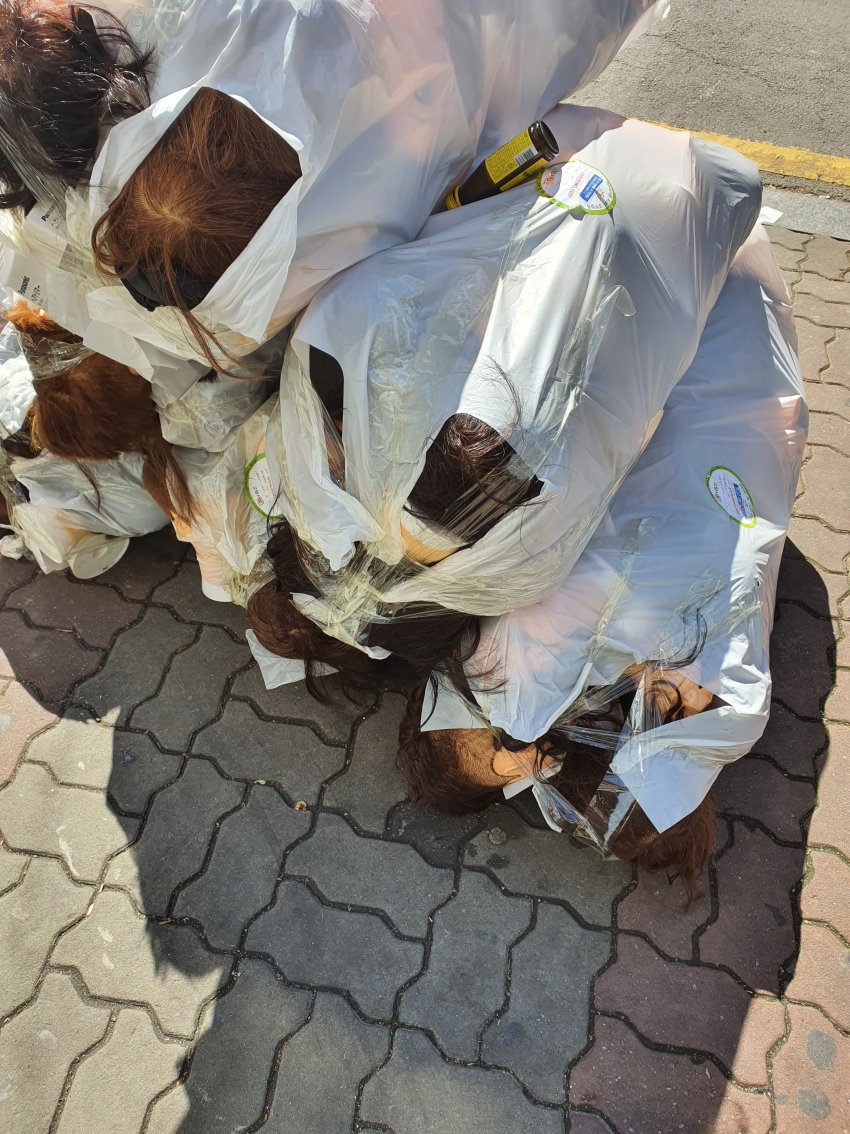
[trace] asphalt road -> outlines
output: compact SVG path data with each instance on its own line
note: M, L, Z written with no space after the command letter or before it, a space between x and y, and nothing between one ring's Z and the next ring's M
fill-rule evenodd
M850 158L850 0L676 0L672 0L670 16L629 45L596 83L582 91L577 101L603 106L614 111L684 127ZM789 184L789 179L776 178L776 184Z

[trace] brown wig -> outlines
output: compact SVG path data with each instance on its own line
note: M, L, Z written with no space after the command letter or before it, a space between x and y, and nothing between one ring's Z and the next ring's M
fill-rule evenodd
M186 279L190 279L197 295L205 295L245 248L301 174L297 154L282 137L243 104L211 88L202 88L138 168L94 228L93 249L97 265L125 280L141 276L163 302L179 309L203 354L213 367L218 365L214 348L226 355L216 337L191 311L200 299L187 295Z
M499 730L450 729L422 732L420 721L427 682L422 682L411 692L400 728L398 763L405 777L409 797L435 811L459 815L481 811L502 798L502 788L511 780L494 769L494 759L499 750L522 751L529 762L540 764L553 757L564 761L550 782L581 814L585 814L608 770L612 754L611 749L568 739L554 728L532 745L514 740ZM612 853L647 870L665 869L671 882L680 878L689 904L700 895L698 880L705 861L715 848L716 829L713 803L709 796L690 814L660 835L639 805L635 804L610 845ZM622 706L613 705L572 722L577 727L607 730L615 718L622 721Z
M153 53L136 45L122 23L104 9L33 0L4 0L0 12L0 126L13 138L21 159L40 176L58 180L65 188L86 183L104 123L115 123L145 108L150 102L149 76ZM0 145L0 208L30 208L35 202L35 196Z
M162 509L190 523L194 513L192 498L182 470L173 453L171 445L162 437L158 415L151 399L149 384L128 368L101 355L92 354L63 372L36 380L36 399L29 413L29 429L32 446L71 461L108 460L130 452L142 455L144 462L142 482ZM80 343L80 339L60 327L45 314L20 301L7 312L7 318L21 334L25 348L37 356L40 342Z

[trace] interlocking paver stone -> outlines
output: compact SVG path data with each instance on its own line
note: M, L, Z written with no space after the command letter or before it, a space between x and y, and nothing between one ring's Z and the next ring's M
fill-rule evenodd
M401 1030L396 1035L390 1060L365 1086L360 1109L361 1120L391 1128L394 1134L432 1134L455 1131L465 1134L517 1134L522 1130L538 1134L563 1134L563 1115L557 1110L540 1107L529 1101L508 1073L452 1065L444 1062L430 1040L423 1033Z
M771 661L774 696L796 714L816 720L820 718L823 699L832 687L833 681L829 652L834 642L834 633L830 622L816 617L803 608L789 603L781 603L778 607L775 627L771 642Z
M810 443L820 446L828 446L846 456L850 455L850 424L842 417L829 413L812 413L810 417L809 438Z
M788 552L783 558L778 583L777 602L791 601L807 606L810 611L821 618L836 617L840 601L848 591L848 579L842 568L836 573L820 572L802 556L793 554L793 550L789 545ZM826 531L822 524L817 526Z
M306 832L310 823L310 814L293 810L274 789L258 787L253 790L247 806L225 819L219 831L211 861L203 874L183 889L175 906L175 916L193 918L203 924L208 940L215 946L224 948L237 946L244 926L250 916L271 900L284 854L289 845Z
M617 910L617 924L621 930L634 930L646 934L657 948L677 960L692 960L694 955L693 932L707 923L712 914L709 898L709 884L708 873L705 869L698 883L703 894L687 907L681 888L676 882L671 883L662 872L640 872L636 886L620 903ZM718 834L718 843L722 843L722 829Z
M457 859L460 845L482 829L487 823L486 813L456 816L433 812L411 801L404 801L393 808L388 820L387 833L390 837L400 839L415 847L429 863L441 867L453 867Z
M247 643L236 643L222 628L205 626L201 631L199 640L187 650L175 656L161 688L154 697L137 708L129 719L133 727L150 730L163 747L184 751L193 733L211 720L218 712L225 685L232 674L251 659Z
M0 831L9 845L16 849L62 856L74 878L84 882L96 882L109 857L127 843L136 832L137 822L131 819L119 820L109 809L105 796L83 789L56 785L46 770L37 765L23 764L14 781L0 793Z
M131 540L129 549L116 565L96 580L98 584L109 584L115 587L128 599L145 600L156 586L173 576L186 552L185 545L178 542L170 526L147 536Z
M20 759L32 738L56 720L55 712L39 703L30 692L17 682L10 682L0 694L0 786L8 782L14 773Z
M817 1004L845 1031L850 1031L850 948L829 928L804 922L801 928L800 950L793 979L788 987L787 994L790 999Z
M323 780L342 769L346 755L341 748L328 746L308 727L261 720L248 703L232 701L227 704L221 719L201 731L193 743L193 753L214 759L227 775L240 779L279 784L293 802L303 801L316 803Z
M45 1134L49 1129L71 1062L104 1036L109 1020L109 1010L83 1005L67 976L48 973L35 1001L3 1028L0 1038L0 1129L18 1134Z
M103 656L101 651L84 648L70 632L28 627L19 611L0 611L0 677L11 677L34 687L45 702L59 702L65 698L74 684L97 669Z
M475 1061L481 1031L504 1003L507 992L507 975L511 944L529 926L532 908L528 900L504 897L489 877L464 871L457 896L434 914L431 950L427 970L402 996L399 1017L403 1022L430 1030L450 1057L470 1061ZM466 946L470 934L476 945L474 951Z
M378 915L324 906L303 883L288 881L281 884L275 906L256 921L247 938L247 948L270 955L288 979L300 983L339 988L349 992L365 1014L376 1018L390 1018L398 989L420 971L424 955L423 944L398 939Z
M822 767L818 788L818 804L812 816L809 828L809 844L834 847L850 859L850 810L847 806L847 785L850 780L850 726L830 723L829 728L830 743Z
M363 1022L340 996L319 992L310 1021L286 1045L278 1074L269 1120L263 1128L265 1134L292 1134L349 1132L352 1127L357 1089L361 1080L386 1057L390 1035L386 1028ZM329 1052L334 1052L334 1058L328 1058Z
M36 565L25 560L17 561L3 559L0 574L0 606L4 603L8 595L18 587L27 583L35 576L37 569Z
M169 899L175 887L201 869L216 819L239 805L243 792L243 785L223 780L208 761L190 759L181 778L155 797L139 840L110 863L106 884L123 887L133 894L145 913L162 916L168 912Z
M776 1098L777 1134L799 1134L803 1131L814 1130L828 1134L846 1134L850 1109L850 1038L838 1032L822 1014L812 1008L791 1004L788 1008L791 1027L789 1037L774 1059L773 1081Z
M309 1016L311 994L282 985L267 964L259 961L246 960L232 989L208 1008L201 1038L196 1048L180 1109L186 1111L180 1130L209 1134L231 1134L235 1131L244 1131L260 1118L263 1112L269 1077L276 1050L283 1040L301 1026ZM166 1120L175 1100L167 1097L154 1107L149 1130L158 1134L177 1130L177 1125Z
M811 414L819 413L835 415L846 421L850 421L850 391L847 386L828 380L821 385L808 388L806 392Z
M850 302L828 302L817 296L802 292L802 288L807 279L806 274L798 286L795 301L795 313L798 318L805 319L825 327L836 328L845 328L850 327Z
M780 966L792 953L795 945L791 891L803 873L803 851L777 846L767 835L758 830L748 830L742 823L734 823L734 845L719 858L717 869L719 916L699 939L700 959L728 967L754 989L774 993L778 990Z
M785 1031L784 1011L779 1001L772 998L750 996L729 975L707 967L673 963L664 960L643 940L621 936L618 941L617 961L596 981L595 996L597 1009L626 1016L642 1035L653 1043L708 1052L716 1056L741 1084L766 1086L768 1074L766 1060L768 1051ZM652 994L659 988L665 989L663 999Z
M4 846L0 846L0 895L16 886L21 880L31 860L29 856L12 852Z
M850 722L850 669L839 669L836 673L834 688L827 698L824 707L824 715L831 720L845 722Z
M813 238L810 234L797 232L778 226L770 226L768 232L771 243L774 247L781 247L792 250L802 250L810 243Z
M512 1070L537 1098L545 1102L564 1103L565 1069L586 1045L588 1037L591 980L610 955L610 935L581 929L562 908L539 904L535 929L513 948L509 1008L503 1015L488 1026L484 1034L481 1054L484 1061Z
M844 575L846 559L850 554L846 534L834 532L818 521L795 516L790 520L788 541L786 545L786 555L796 549L815 565L825 571Z
M95 721L87 710L71 706L53 728L41 734L31 743L27 752L28 761L45 764L50 767L56 779L63 783L106 789L122 810L138 814L143 812L153 791L173 779L182 764L179 756L163 753L145 736L111 728L103 722Z
M811 268L811 263L807 262L805 266L806 270L798 287L798 294L810 294L827 302L840 304L850 302L850 280L845 280L830 278L818 274Z
M110 653L104 669L75 689L74 701L89 706L101 717L114 708L120 709L115 724L125 725L134 707L154 694L162 678L162 672L169 658L176 650L189 645L196 632L195 628L180 623L167 611L153 608L147 611L142 621L120 635Z
M800 363L804 379L808 382L821 382L822 372L829 366L829 360L826 344L833 339L835 332L833 328L821 326L799 318L796 322L798 337Z
M265 716L294 721L314 722L324 737L331 741L347 743L354 723L374 706L375 698L373 694L363 694L354 702L343 695L340 679L332 677L326 680L326 689L333 700L323 705L310 696L303 682L267 691L257 666L249 670L239 675L233 685L232 694L250 700Z
M780 244L776 244L773 250L777 261L783 273L788 273L797 274L800 268L801 263L805 258L805 251L803 247L799 249L794 249L788 248Z
M0 1019L32 996L40 972L60 931L83 914L88 906L92 892L89 887L73 884L55 860L37 858L32 861L23 882L0 899L0 955L4 959L0 971Z
M533 829L509 808L499 807L490 811L490 829L497 827L507 836L504 842L494 846L487 831L481 833L467 845L466 865L487 868L510 890L517 893L565 901L589 922L601 925L611 925L611 902L631 878L631 870L624 863L603 861L595 852L580 850L565 837L548 830Z
M151 596L152 601L170 606L180 617L187 621L223 626L242 639L248 625L245 609L229 602L218 602L208 599L201 590L200 574L197 564L186 562L171 579L156 588Z
M78 583L59 573L47 575L40 573L27 585L15 591L7 601L7 608L23 610L36 626L61 629L73 629L86 644L97 647L108 647L116 633L130 624L140 614L140 607L127 602L111 589Z
M797 503L798 514L819 518L835 530L850 531L850 493L835 491L834 486L850 484L850 458L824 446L816 446L815 458L805 466L804 474L805 492Z
M136 914L127 894L107 890L97 895L90 914L60 939L51 957L52 964L73 966L80 972L87 987L94 995L127 1003L143 1003L150 1006L164 1032L187 1039L192 1038L202 1007L230 975L230 958L209 954L191 928L154 924Z
M845 277L850 267L847 242L837 240L827 236L818 235L808 242L806 246L807 258L804 266L807 272L814 272L830 279L841 279Z
M388 813L406 795L403 779L392 757L397 748L399 725L407 700L398 694L384 694L380 711L368 718L358 729L351 766L344 775L330 785L323 800L323 806L342 810L351 817L360 828L378 834L384 831Z
M846 940L850 941L850 870L850 866L837 855L829 852L813 850L810 855L810 872L805 882L801 895L801 912L804 919L827 922L835 928Z
M650 1132L682 1130L690 1134L767 1134L771 1123L770 1104L766 1094L747 1093L732 1086L715 1066L708 1061L696 1066L688 1056L648 1050L625 1024L616 1019L596 1018L594 1047L578 1063L571 1076L571 1100L573 1104L591 1106L607 1116L618 1131Z
M355 834L344 819L329 813L319 817L314 833L290 853L286 865L287 873L312 879L328 900L383 910L403 934L425 936L429 914L448 897L454 886L451 872L429 866L415 851L404 845L363 838Z
M718 778L714 793L715 802L719 813L735 816L745 816L758 821L782 841L797 843L802 841L802 825L804 818L813 808L815 801L815 791L810 782L786 778L767 761L746 757L724 768Z
M787 710L781 703L774 701L771 706L769 719L764 734L754 747L754 753L768 756L791 775L812 777L815 771L817 759L823 752L828 742L826 731L821 722L803 721Z
M609 1124L596 1115L580 1112L571 1112L570 1134L614 1134L613 1129Z
M845 387L850 386L850 331L838 329L828 345L827 352L830 364L829 368L822 376L823 381L843 384Z
M58 1127L58 1134L137 1134L141 1130L146 1110L151 1099L177 1078L186 1050L185 1044L164 1042L156 1035L149 1016L144 1010L126 1007L119 1014L112 1034L105 1044L84 1060L77 1069Z

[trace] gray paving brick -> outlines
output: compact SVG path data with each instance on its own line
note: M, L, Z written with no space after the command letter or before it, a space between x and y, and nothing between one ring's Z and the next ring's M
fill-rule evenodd
M292 852L287 861L287 873L311 878L329 901L383 909L403 934L425 936L429 913L448 897L453 887L453 875L448 871L431 867L409 846L362 838L355 834L344 819L333 815L320 815L314 834Z
M149 730L164 747L180 751L185 750L194 732L218 714L225 685L235 671L251 659L247 643L237 644L222 628L206 626L202 630L198 642L174 658L162 687L155 697L135 710L131 718L132 727Z
M237 946L243 928L249 917L271 900L284 854L289 845L308 830L310 813L294 811L273 788L255 787L246 807L223 821L207 871L182 891L175 906L175 915L192 917L201 922L211 944L224 948Z
M383 694L381 709L363 722L358 730L351 765L344 775L329 786L323 801L325 805L344 811L364 830L378 834L383 833L389 811L406 796L403 778L395 765L395 755L397 750L399 725L407 699L395 693Z
M44 1134L49 1129L71 1062L105 1035L109 1017L109 1010L84 1005L75 992L68 977L57 974L48 974L34 1003L5 1026L0 1037L0 1129L17 1134Z
M4 958L0 971L0 1019L27 1000L34 991L38 976L47 959L56 937L61 930L84 913L91 898L92 889L72 883L55 860L37 858L31 864L23 882L0 899L0 957Z
M0 845L0 894L11 889L20 882L27 867L31 860L29 856L14 852Z
M390 1018L397 990L421 969L425 949L420 943L400 941L377 915L337 909L323 905L303 883L289 881L281 885L275 906L256 921L248 936L246 948L271 955L288 979L298 983L333 987L349 991L366 1015L380 1018Z
M8 681L0 693L0 786L5 785L13 776L24 753L33 737L56 721L58 709L49 708L36 699L31 692L18 682Z
M172 576L186 553L186 547L177 540L172 529L169 525L159 531L144 537L131 540L128 550L117 565L96 580L98 584L115 586L127 599L143 600L147 598L154 588Z
M360 694L354 702L343 695L340 679L332 677L326 680L326 688L332 696L330 703L320 703L310 696L303 682L267 691L257 666L238 676L233 688L233 695L247 698L266 716L295 721L313 721L328 740L346 743L349 739L354 722L374 705L376 698L374 694Z
M111 1036L106 1043L83 1061L77 1069L58 1127L58 1134L137 1134L142 1128L145 1113L150 1100L177 1078L186 1050L185 1044L159 1040L147 1013L143 1009L124 1008L119 1014Z
M311 994L282 985L265 962L246 960L232 990L207 1009L202 1034L195 1051L189 1077L180 1096L168 1096L154 1107L148 1129L149 1134L172 1134L178 1129L185 1134L229 1134L245 1130L260 1118L263 1111L270 1072L277 1046L308 1019Z
M466 871L462 876L457 896L434 915L432 946L427 972L403 994L399 1016L403 1022L431 1030L449 1056L469 1061L476 1060L480 1032L505 1000L510 945L530 924L532 909L530 901L505 897L488 877Z
M143 812L153 791L170 781L179 771L181 760L179 756L163 753L145 736L111 728L108 724L94 720L87 709L71 705L56 726L34 739L27 751L27 760L50 766L56 779L67 784L95 787L108 791L122 810L137 813Z
M400 839L416 848L428 862L435 866L451 868L455 865L461 844L483 828L487 823L486 814L455 816L432 812L411 801L404 801L393 809L388 819L387 834L391 837Z
M197 563L186 562L172 578L155 589L152 595L153 602L167 604L182 618L187 621L223 626L243 638L248 625L245 609L232 603L218 602L208 599L201 590L200 574Z
M108 647L114 635L138 617L141 607L127 602L111 589L76 582L60 573L40 574L30 583L14 592L7 601L8 608L23 610L35 625L63 629L74 629L86 644L97 647Z
M487 1028L482 1045L482 1056L485 1061L513 1070L538 1100L564 1104L564 1082L566 1067L581 1051L588 1039L591 980L609 957L611 940L609 934L584 930L562 909L540 904L534 930L517 945L513 952L510 1004L506 1013Z
M243 702L231 701L226 706L221 719L202 731L193 743L193 753L214 758L227 774L240 779L279 784L293 802L302 801L316 803L322 782L345 765L345 752L340 748L330 747L324 743L307 727L264 721L258 717L251 706Z
M0 793L0 832L7 843L15 849L53 854L64 858L73 877L85 882L96 882L109 857L134 837L139 823L131 819L118 819L109 808L104 795L74 787L58 786L43 767L25 763L20 768L14 781Z
M389 1030L376 1025L364 1023L341 997L319 992L310 1022L291 1039L284 1049L268 1123L262 1128L268 1134L303 1134L314 1131L324 1134L348 1134L353 1124L357 1089L361 1080L386 1057L389 1043Z
M491 811L491 827L499 827L508 837L498 846L491 843L487 832L482 832L467 846L466 861L468 865L488 868L512 892L537 897L558 899L567 902L590 923L607 926L612 922L611 903L631 877L631 869L625 864L615 861L605 861L593 850L579 848L566 837L549 830L532 829L508 808L501 807Z
M217 819L240 803L243 789L242 785L223 780L207 761L190 759L182 776L155 798L138 842L116 857L110 864L106 880L108 884L122 887L134 895L141 908L149 915L165 915L174 888L201 868Z
M139 623L120 635L112 649L103 669L76 688L74 702L92 707L97 715L102 717L115 708L119 709L115 723L125 725L134 707L155 693L169 658L176 650L189 644L195 635L195 628L180 623L166 610L150 609Z
M227 979L231 966L229 958L209 954L191 928L154 924L139 916L133 908L128 895L107 889L97 896L90 914L60 939L51 958L52 964L72 966L79 970L87 987L94 995L121 1002L149 1004L165 1033L188 1039L192 1037L201 1008Z
M93 673L99 666L103 656L101 651L85 648L69 633L57 630L31 627L26 624L21 613L17 611L0 611L0 677L11 678L33 686L44 701L59 702L65 698L75 683Z
M444 1062L430 1040L422 1033L402 1030L396 1034L391 1060L365 1085L360 1110L362 1121L388 1126L396 1134L446 1134L458 1132L465 1134L562 1134L564 1127L563 1114L557 1110L545 1109L529 1101L509 1073L454 1065Z

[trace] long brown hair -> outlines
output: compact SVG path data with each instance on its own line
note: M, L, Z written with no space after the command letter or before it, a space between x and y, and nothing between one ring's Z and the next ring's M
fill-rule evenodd
M126 279L140 273L156 283L166 303L179 309L206 360L222 370L214 350L227 355L215 335L196 318L181 288L181 278L188 274L208 291L237 258L301 174L297 155L284 139L243 104L211 88L202 88L140 165L96 225L92 237L95 260L102 269Z
M28 418L32 446L71 461L106 460L131 452L140 454L144 459L143 479L146 488L163 509L190 523L194 515L194 505L185 477L169 443L162 438L158 415L151 399L149 383L128 368L99 354L91 354L59 373L37 379L36 396ZM44 313L19 300L5 315L21 334L26 352L37 356L50 342L81 343L80 339L63 329Z
M103 123L115 123L145 108L150 100L149 80L153 52L137 45L121 22L105 10L91 6L46 3L42 0L5 0L0 8L0 125L13 140L18 154L15 164L0 148L0 209L22 207L28 210L35 202L35 196L16 168L23 161L38 177L55 178L64 186L84 185L88 177Z

